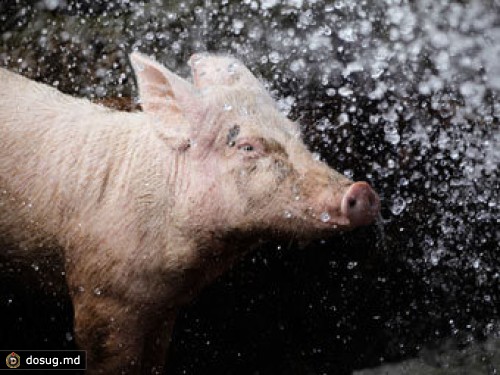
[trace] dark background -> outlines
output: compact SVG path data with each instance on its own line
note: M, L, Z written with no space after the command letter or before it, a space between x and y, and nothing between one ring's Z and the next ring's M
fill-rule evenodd
M188 74L185 63L193 52L206 50L232 53L242 59L268 86L285 112L301 122L306 143L334 168L354 179L370 181L382 198L382 216L379 224L306 245L295 243L271 243L247 257L182 311L176 325L169 355L168 374L339 374L413 357L425 350L461 349L500 335L498 323L500 289L499 170L500 151L499 110L500 6L498 1L412 1L363 3L344 1L235 2L183 1L20 1L0 1L0 64L29 77L57 86L62 91L96 100L105 97L134 97L135 87L126 55L134 49L150 54L180 74ZM29 284L24 280L54 266L44 259L23 269L3 257L0 262L0 348L5 349L74 349L71 306L66 291L48 292L44 280Z

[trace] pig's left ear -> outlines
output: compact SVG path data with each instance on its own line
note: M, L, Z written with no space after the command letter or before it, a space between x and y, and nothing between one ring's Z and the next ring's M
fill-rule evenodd
M197 91L190 83L173 73L163 66L150 58L134 51L130 56L130 58L135 74L139 91L139 96L143 111L154 114L160 117L167 116L170 111L185 113L189 107L193 106L193 101L196 101Z
M262 85L256 77L238 60L229 56L223 56L204 54L195 54L190 58L189 62L192 72L194 84L198 89L202 89L212 86L222 85L229 86L242 85L247 87L251 87L259 89L264 89Z

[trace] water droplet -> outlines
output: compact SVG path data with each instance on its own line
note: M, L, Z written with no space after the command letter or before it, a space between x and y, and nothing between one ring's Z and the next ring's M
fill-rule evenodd
M325 223L329 221L331 218L330 214L327 212L322 212L320 216L320 220Z
M143 64L140 62L136 61L134 64L134 66L137 72L141 72L145 70L144 64Z
M320 31L323 35L330 36L332 33L332 29L327 25L322 26L324 27L320 27Z
M435 266L439 263L440 259L438 252L432 251L430 255L430 260L431 264Z
M194 54L189 61L189 65L192 66L199 64L203 58L203 55L201 54Z
M82 286L79 286L78 288L78 292L83 293L85 290L86 289Z
M326 94L331 97L332 97L336 94L336 90L333 88L329 88L326 90Z
M263 10L269 9L276 6L279 2L278 0L262 0L261 2L261 6Z
M338 89L339 96L340 95L346 97L350 96L354 93L352 89L346 86L343 86Z
M66 332L66 339L67 341L71 341L73 340L73 336L72 336L71 332Z
M352 269L356 267L358 263L354 261L350 261L352 262L348 262L347 265L347 269L351 270Z
M371 67L371 76L373 79L377 79L381 77L385 70L385 67L384 67L379 64Z
M284 213L284 217L287 219L288 219L292 218L292 214L291 212L286 210Z
M386 142L393 144L391 145L395 145L399 144L400 140L400 137L398 133L396 132L394 133L386 133L384 138Z
M233 32L237 35L239 35L240 34L242 29L243 29L245 24L243 20L235 19L233 19Z
M349 114L348 114L344 112L338 116L337 120L339 124L340 125L344 125L349 123L350 119Z
M343 173L347 178L352 179L354 175L354 171L351 169L347 169L343 171Z
M357 40L358 38L355 30L351 27L347 27L345 28L340 30L338 33L339 38L347 42L353 42Z
M238 63L234 62L233 62L228 65L228 73L231 75L235 74L238 67Z
M273 51L268 55L269 59L270 62L274 64L280 62L281 58L280 54L276 51Z
M233 107L229 104L225 103L227 104L224 104L223 110L226 111L231 111Z
M395 215L399 215L402 213L406 206L406 201L401 197L397 197L393 202L392 206L391 207L391 212Z
M102 290L99 288L97 286L94 290L94 294L96 295L100 295L102 294Z
M297 73L304 70L306 68L306 64L304 60L305 59L297 59L293 61L292 61L290 65L290 69L295 73Z
M48 10L52 11L59 7L60 5L60 0L44 0L43 2L45 6Z

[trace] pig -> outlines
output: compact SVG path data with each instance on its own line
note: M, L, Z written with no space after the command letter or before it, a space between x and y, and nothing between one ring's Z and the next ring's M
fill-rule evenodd
M0 248L12 257L28 262L47 256L60 260L64 266L63 276L73 304L75 339L80 348L88 351L88 373L162 373L172 328L179 309L241 257L266 239L310 239L372 223L379 214L379 197L366 182L353 182L314 157L302 141L299 126L281 114L263 85L241 62L230 56L197 54L190 59L192 82L180 77L149 57L133 51L130 57L137 84L142 111L122 112L66 95L47 85L35 82L0 68Z

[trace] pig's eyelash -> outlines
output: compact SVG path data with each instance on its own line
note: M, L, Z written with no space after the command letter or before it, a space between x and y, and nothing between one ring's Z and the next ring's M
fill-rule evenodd
M246 143L239 146L238 145L238 149L244 151L249 152L253 152L255 148L254 147L254 146L247 143Z
M245 154L245 156L253 159L254 158L262 156L266 154L265 147L263 143L260 139L241 139L236 142L237 150Z

